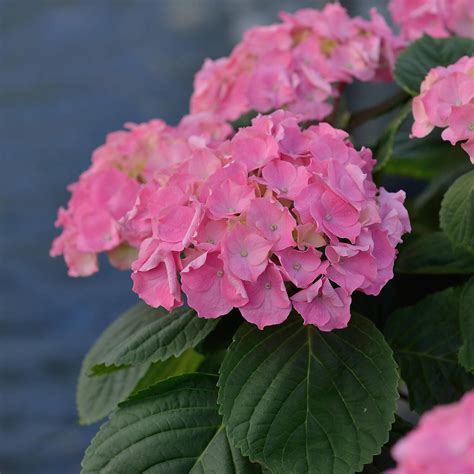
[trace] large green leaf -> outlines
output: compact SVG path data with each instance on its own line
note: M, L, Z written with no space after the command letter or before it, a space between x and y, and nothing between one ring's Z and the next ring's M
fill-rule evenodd
M361 474L380 474L385 473L389 469L395 467L395 463L391 456L391 448L414 427L412 425L397 415L395 416L395 422L392 426L390 433L389 440L384 446L380 455L376 456L370 465L366 465Z
M265 464L274 473L303 473L340 474L357 472L379 452L387 440L396 405L398 376L391 350L373 324L361 316L353 315L348 329L322 333L313 326L303 326L300 318L293 318L284 324L261 331L250 325L244 325L239 329L222 365L219 381L219 402L230 439L252 460Z
M408 138L409 130L405 130L406 135L405 139L398 134L396 138L397 142L394 144L393 157L384 168L384 172L393 175L423 180L430 180L438 177L442 174L456 172L460 174L471 169L471 165L464 150L459 146L452 146L451 144L441 141L434 132L425 138L412 140Z
M80 423L89 424L98 421L106 416L117 407L118 403L124 400L132 394L144 389L157 382L173 376L196 371L202 362L204 357L192 349L186 351L177 358L171 356L169 359L151 364L143 364L136 366L129 366L107 372L102 375L90 375L90 368L94 363L95 355L94 347L86 357L80 374L77 392L77 404Z
M101 357L96 357L96 367L94 367L93 373L109 372L114 369L106 366L134 365L165 360L172 356L177 357L189 348L195 347L202 340L213 330L217 323L218 319L207 319L199 318L194 310L187 308L179 308L170 313L161 308L155 309L148 306L143 303L138 303L111 325L115 336L112 340L105 340L101 345Z
M122 401L127 398L139 381L147 371L147 365L141 365L116 371L110 374L101 376L89 376L89 372L91 367L91 359L85 358L80 374L77 388L76 401L80 424L91 424L105 417Z
M147 371L134 388L132 395L170 377L185 374L196 372L204 360L204 356L192 349L189 349L177 358L175 357L171 357L164 361L159 361L150 365Z
M443 38L433 38L426 35L414 42L403 52L399 56L396 63L394 74L396 82L405 90L412 95L417 95L420 89L420 85L431 68L438 66L447 66L455 62L464 55L470 56L474 55L474 41L470 39L457 37Z
M441 232L434 232L417 238L402 246L397 260L395 269L397 273L426 274L467 274L474 273L474 254L471 253L460 247L454 247L450 240Z
M435 293L423 299L415 305L395 311L389 319L385 331L387 339L395 352L395 357L400 367L402 377L406 383L409 391L410 406L418 412L422 412L436 405L455 401L467 390L474 387L474 377L467 374L458 363L458 353L461 343L459 316L459 306L460 288L449 288L441 292Z
M101 335L89 351L83 362L79 377L76 396L76 401L80 424L88 424L96 422L106 416L122 401L130 394L138 382L146 372L148 368L148 364L123 369L101 376L90 376L92 367L100 361L106 353L109 347L113 345L120 332L120 326L116 320Z
M459 352L459 361L466 370L470 372L474 372L474 276L465 285L461 294L460 307L460 322L462 341L462 345Z
M147 472L158 474L163 473L244 473L259 472L258 466L252 464L235 448L229 442L217 408L216 376L201 374L190 374L171 378L159 383L140 393L121 404L118 410L111 415L109 421L103 425L87 450L82 463L83 473L96 473L131 474Z
M474 171L471 171L458 178L446 193L443 199L440 212L440 226L455 245L463 246L474 252Z
M92 423L101 419L111 412L119 402L127 398L147 372L153 372L153 383L160 378L158 372L162 372L162 377L182 373L185 367L191 371L192 360L185 356L183 360L180 356L186 351L196 345L209 334L216 324L215 320L201 320L190 310L176 311L170 314L161 309L153 309L140 302L124 314L110 325L99 338L84 359L79 378L77 392L77 406L80 422L86 424ZM160 360L161 364L156 363L150 368L151 364ZM139 386L143 388L145 381Z

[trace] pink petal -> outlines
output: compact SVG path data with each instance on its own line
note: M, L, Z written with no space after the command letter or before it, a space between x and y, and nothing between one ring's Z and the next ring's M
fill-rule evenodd
M286 320L291 310L291 305L280 273L274 264L270 264L255 282L245 282L244 284L249 299L248 303L240 308L242 315L247 321L257 325L259 329L272 325L279 324Z

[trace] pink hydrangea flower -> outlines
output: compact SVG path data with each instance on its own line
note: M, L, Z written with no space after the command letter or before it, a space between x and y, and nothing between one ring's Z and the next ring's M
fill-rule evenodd
M212 111L224 119L233 120L252 110L266 112L284 107L306 119L322 119L331 113L334 101L340 94L343 87L355 79L366 81L390 79L395 58L405 43L395 37L382 17L373 9L368 20L359 17L351 18L340 4L327 4L323 10L303 9L291 14L281 13L282 23L252 28L246 32L242 41L235 47L230 56L214 61L208 59L196 76L191 104L191 112ZM262 160L270 159L266 151L257 157ZM247 146L256 147L255 143L247 140ZM246 133L257 133L256 129ZM243 145L235 143L239 149Z
M313 324L323 331L330 331L347 327L350 317L350 306L351 298L348 292L342 287L334 288L327 278L323 277L313 284L308 288L301 291L292 296L293 305L298 312L303 317L305 324Z
M449 473L462 474L471 474L474 470L474 390L465 395L459 402L436 407L422 416L417 427L397 443L392 450L392 454L397 463L397 467L387 472L387 474L445 474Z
M186 303L204 318L217 318L237 307L246 320L262 328L283 322L294 308L308 324L314 324L325 331L346 327L349 322L351 295L355 290L376 295L392 276L397 244L411 227L403 204L404 192L392 193L376 187L372 179L373 160L369 149L356 150L349 141L347 133L324 123L304 129L299 126L300 116L289 112L277 111L269 115L256 117L250 126L225 140L226 127L214 132L195 117L189 117L171 131L160 121L131 128L131 133L146 138L128 142L126 133L112 139L122 153L100 152L100 157L73 188L73 195L67 211L60 211L59 222L65 229L53 245L54 254L64 253L72 275L85 275L97 270L96 253L106 250L120 267L131 266L134 291L149 305L171 310ZM259 49L272 48L262 38Z
M291 304L280 271L274 264L270 262L266 269L258 278L255 282L245 282L244 284L248 297L248 303L240 308L243 317L248 321L256 325L260 329L270 325L279 324L286 320L291 310Z
M67 210L61 209L56 224L64 229L61 235L54 241L50 252L52 256L64 255L71 276L86 276L98 271L97 253L108 252L111 263L120 268L128 268L142 241L151 236L151 220L156 207L153 203L164 199L170 205L178 206L183 203L184 192L180 187L186 186L186 177L189 172L202 174L206 177L221 166L221 162L208 147L220 142L232 132L230 126L207 112L184 116L177 127L170 127L160 120L155 120L142 124L125 124L128 130L109 133L106 143L93 152L92 166L82 174L78 182L68 187L72 194ZM193 219L194 211L182 208L178 213L161 209L167 216L161 216L160 232L174 233L172 219L176 221L184 217ZM180 176L174 186L158 189L156 180L163 184L174 176ZM137 199L146 202L146 209L137 206L133 216L128 214L134 207ZM127 213L127 226L121 225ZM164 223L167 218L169 224L167 232ZM193 165L189 164L191 154L193 158Z
M223 262L219 257L218 253L205 253L192 261L181 273L182 288L187 296L189 305L196 310L199 316L206 318L214 318L228 313L235 307L240 307L244 305L249 301L242 281L235 277L229 272L225 270Z
M474 58L465 56L452 65L445 67L436 67L430 71L421 85L421 94L413 99L413 114L415 120L412 129L412 136L420 138L426 136L436 127L444 128L442 138L454 145L459 142L463 142L461 146L468 154L472 162L474 163Z
M127 239L140 247L138 259L132 264L134 289L149 305L171 308L181 304L178 292L184 291L189 305L203 318L216 318L237 307L245 319L261 328L284 321L294 306L308 324L315 324L325 331L345 327L349 321L351 295L355 290L376 295L392 276L397 244L401 241L402 234L410 230L408 216L403 206L404 194L378 190L370 177L374 162L368 149L357 150L349 143L347 134L325 123L302 130L298 125L298 117L288 112L278 111L268 116L258 116L245 131L198 154L204 163L217 161L220 165L211 173L191 173L180 167L167 180L160 178L142 187L133 207L120 222L121 229L126 229ZM178 279L172 275L173 267Z
M401 35L406 39L411 41L417 39L425 34L435 37L446 37L454 34L474 38L474 5L472 0L391 0L389 8L395 23L399 25L401 29Z
M222 244L222 257L226 266L230 271L234 275L242 280L249 281L255 281L265 269L268 263L268 255L272 247L272 243L255 230L238 222L233 229L230 229L226 235Z
M140 250L139 257L132 265L134 272L132 273L133 285L133 290L148 304L155 307L162 306L170 311L175 308L182 305L182 301L181 290L177 278L175 256L170 252L162 252L157 241L153 239L147 239L143 244Z

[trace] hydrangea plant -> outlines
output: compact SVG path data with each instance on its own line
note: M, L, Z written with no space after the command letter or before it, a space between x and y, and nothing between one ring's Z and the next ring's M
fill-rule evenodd
M174 127L158 119L109 134L104 145L94 151L90 168L69 188L72 195L67 208L59 210L57 225L63 229L52 245L51 256L63 255L71 276L89 276L98 270L98 254L105 252L113 266L131 273L132 288L141 301L108 327L84 359L76 399L81 424L108 418L84 455L83 472L142 473L331 473L468 474L474 470L474 265L474 170L474 109L474 13L472 1L392 0L389 8L401 33L394 32L374 8L369 19L351 18L341 4L281 14L281 23L251 28L227 58L206 61L196 75L189 113ZM362 110L349 110L344 96L353 81L397 83L399 91L387 100ZM366 147L356 143L358 127L380 116L385 125Z

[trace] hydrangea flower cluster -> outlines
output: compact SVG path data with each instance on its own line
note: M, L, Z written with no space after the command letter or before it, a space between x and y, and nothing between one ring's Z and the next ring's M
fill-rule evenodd
M454 145L462 140L462 147L468 154L474 164L474 57L464 56L455 63L446 67L438 67L431 69L421 85L421 94L413 99L413 113L415 120L412 129L412 136L420 138L426 136L436 127L445 128L442 133L442 138Z
M242 41L235 47L230 56L215 61L208 59L196 76L194 92L191 101L191 112L212 111L227 120L235 120L240 116L253 110L263 113L282 108L302 115L304 119L322 119L328 116L333 109L334 99L338 97L343 87L355 79L365 81L390 79L395 57L405 44L394 36L382 16L372 9L370 21L359 17L351 18L343 7L337 4L328 4L323 10L304 9L291 14L281 13L282 23L252 28L246 32Z
M392 451L392 455L398 463L397 467L386 474L419 474L423 473L438 474L454 473L459 474L470 474L474 472L474 391L470 391L459 402L448 405L437 407L422 416L418 426L405 437L396 444Z
M394 21L400 26L402 37L408 40L415 40L425 34L435 37L447 37L453 34L474 38L474 2L471 0L392 0L389 7Z
M136 204L123 220L123 236L131 244L139 248L139 257L132 263L134 291L151 306L162 306L170 310L183 304L183 291L189 305L203 318L216 318L238 307L245 319L261 328L283 322L288 316L293 306L307 324L314 324L324 331L345 327L349 321L351 296L355 289L374 296L392 278L396 247L404 233L411 229L404 205L405 192L392 193L376 188L371 176L374 163L370 150L364 148L358 151L349 143L347 133L324 123L302 130L299 125L301 118L288 112L278 111L272 114L255 118L250 126L239 130L233 138L211 147L204 142L192 150L193 157L176 169L174 174L148 183L139 190Z
M136 250L128 245L124 237L120 221L134 205L142 183L152 180L166 179L191 154L194 147L200 147L203 142L211 146L214 141L220 141L231 133L231 127L206 113L185 116L177 127L170 127L159 119L143 124L126 124L127 131L119 131L108 134L105 144L95 151L92 158L92 166L80 177L79 181L68 187L72 194L67 210L60 208L56 225L64 228L63 233L52 243L51 256L64 255L71 276L88 276L98 270L97 253L107 251L111 263L119 268L128 268L136 255Z

